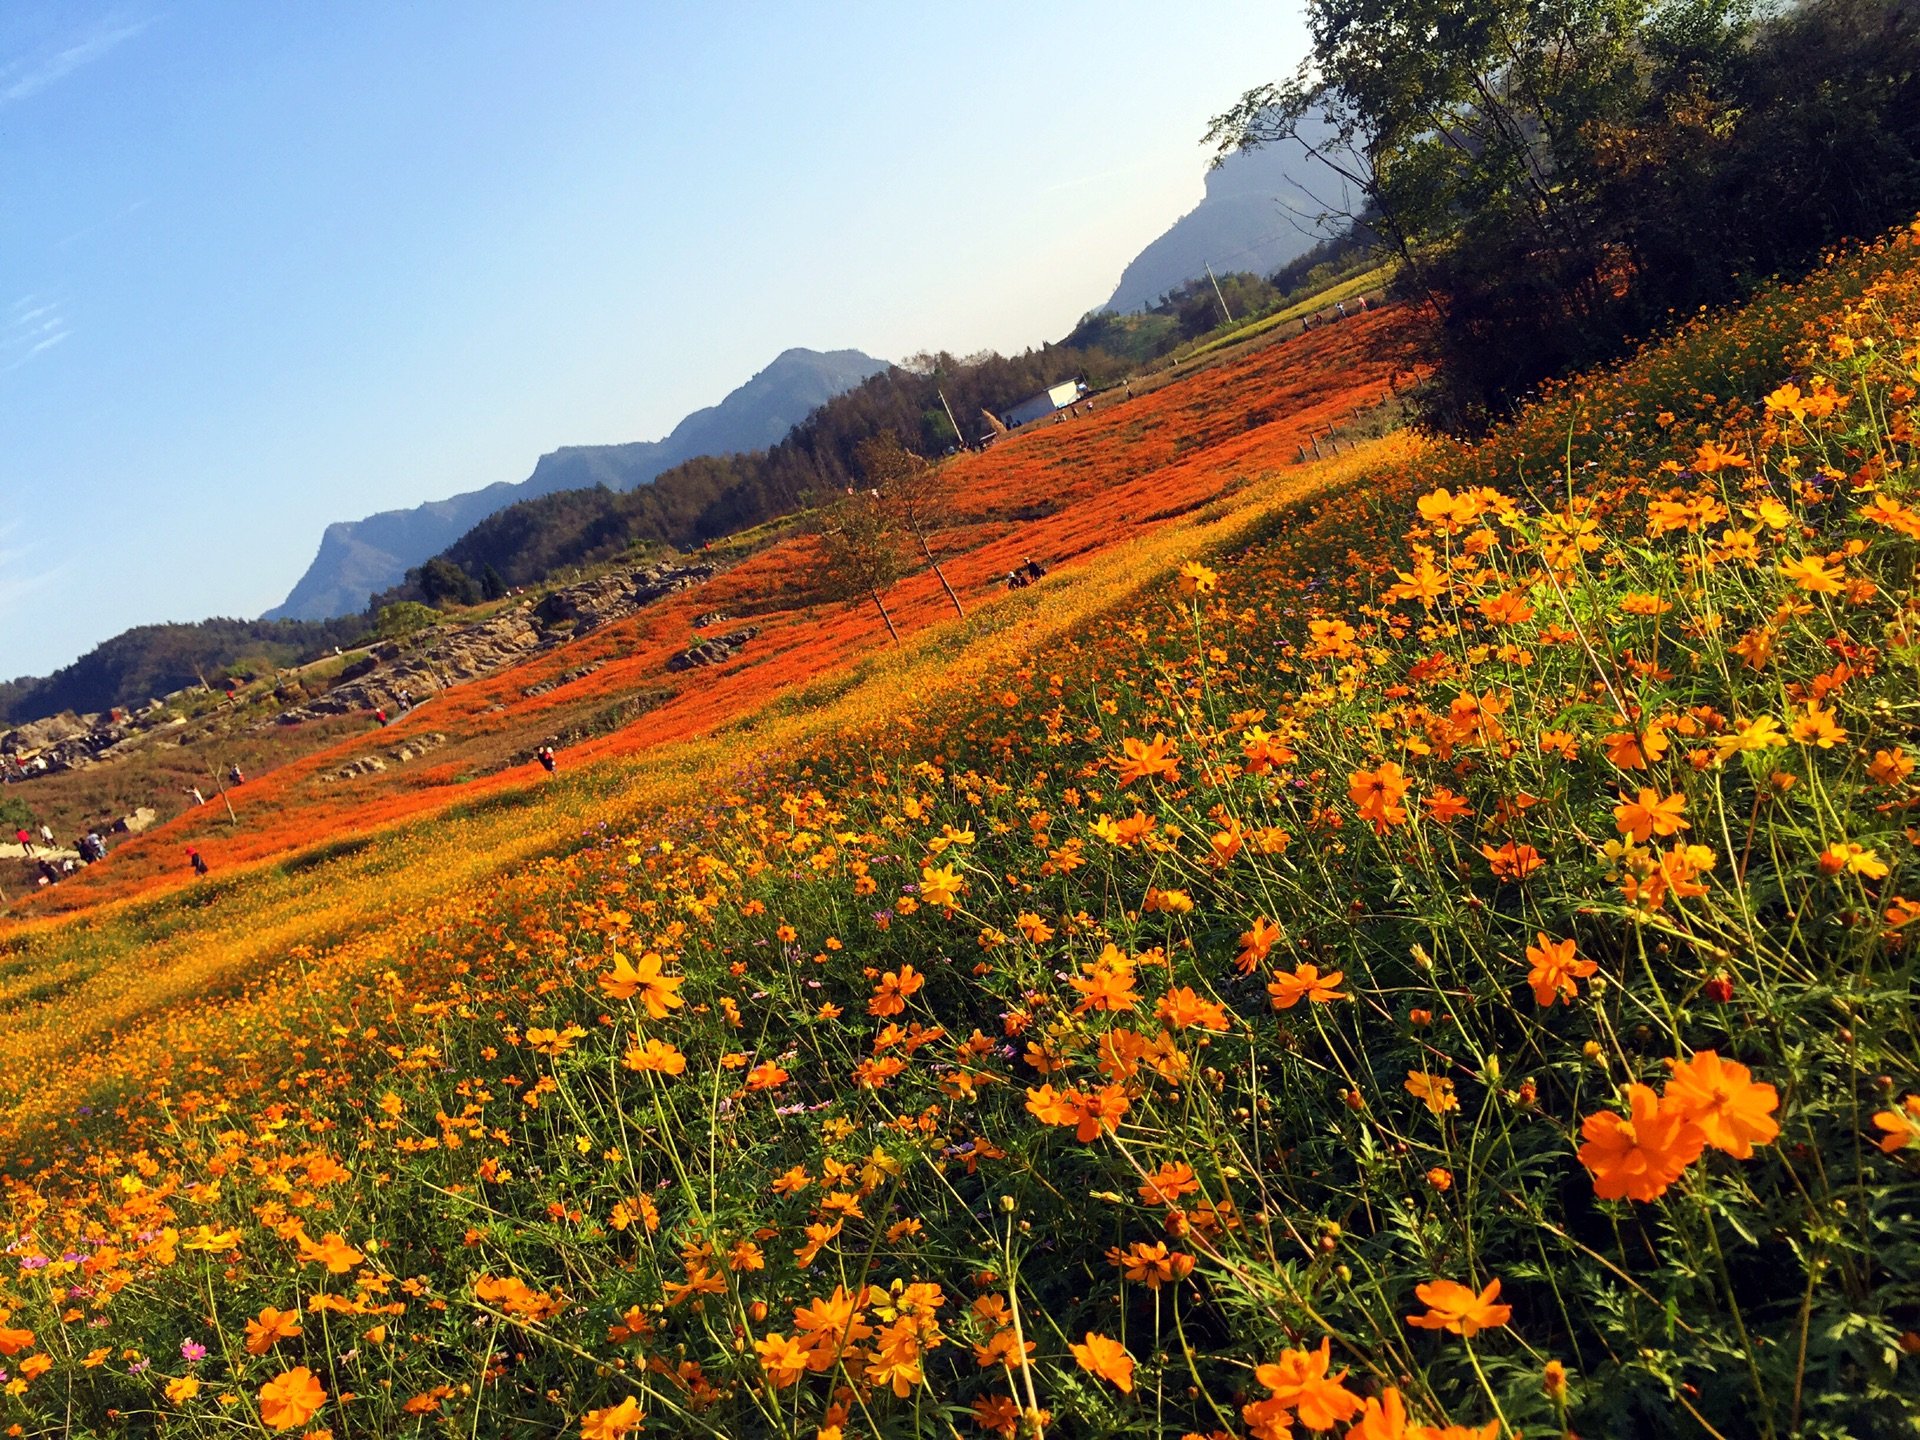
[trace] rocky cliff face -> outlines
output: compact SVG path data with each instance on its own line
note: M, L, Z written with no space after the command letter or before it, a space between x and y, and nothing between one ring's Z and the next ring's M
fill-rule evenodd
M1235 155L1206 175L1204 199L1130 261L1106 307L1121 312L1148 308L1183 282L1203 277L1209 263L1217 274L1237 271L1268 275L1330 236L1315 223L1323 212L1345 207L1337 181L1297 143L1289 142ZM1310 139L1324 136L1323 127L1313 126L1306 131Z

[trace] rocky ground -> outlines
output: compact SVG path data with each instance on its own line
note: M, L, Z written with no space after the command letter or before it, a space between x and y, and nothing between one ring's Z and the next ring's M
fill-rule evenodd
M493 672L621 618L665 596L703 582L715 572L710 564L677 566L661 564L611 574L553 591L544 597L467 626L436 627L402 641L386 642L374 648L327 692L273 716L273 723L292 725L329 715L384 710L391 716L399 713L401 692L408 692L416 700Z

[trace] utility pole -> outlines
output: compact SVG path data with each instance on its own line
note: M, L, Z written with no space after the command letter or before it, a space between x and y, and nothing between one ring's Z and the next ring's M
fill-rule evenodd
M937 385L936 392L941 400L943 408L956 435L956 443L964 448L966 443L964 435L958 426L950 406L944 394L943 388Z
M1219 287L1217 279L1211 270L1210 262L1206 262L1206 273L1214 289L1227 323L1231 324L1233 320L1230 310Z
M237 826L237 818L227 792L223 777L219 774L216 763L209 761L209 767L210 773L228 812L230 823Z

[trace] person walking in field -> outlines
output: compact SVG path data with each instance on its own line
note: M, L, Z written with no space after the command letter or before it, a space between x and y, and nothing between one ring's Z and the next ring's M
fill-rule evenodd
M536 758L546 772L550 775L557 773L557 757L551 745L543 745L536 753Z
M31 833L24 825L17 828L16 838L24 853L27 858L31 858L36 854L32 841Z
M189 846L187 850L187 856L192 867L197 876L204 877L209 873L209 866L197 848Z
M54 833L48 824L42 823L39 828L42 843L49 849L54 848Z

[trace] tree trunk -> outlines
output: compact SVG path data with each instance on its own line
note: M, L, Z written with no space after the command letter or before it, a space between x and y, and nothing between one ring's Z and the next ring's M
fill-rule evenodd
M900 643L900 638L880 594L877 589L870 589L870 593L890 636L896 645Z
M924 555L959 617L964 618L966 614L961 603L923 537L915 534Z

